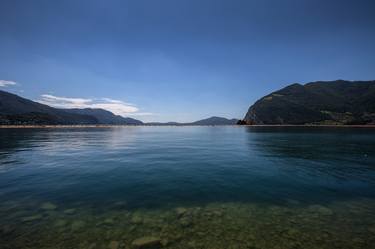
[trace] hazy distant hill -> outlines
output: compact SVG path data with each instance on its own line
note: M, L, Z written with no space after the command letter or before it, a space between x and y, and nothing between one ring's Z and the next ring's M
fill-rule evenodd
M127 117L126 118L118 115L116 115L109 111L102 109L94 109L90 108L80 109L74 108L76 109L66 109L65 111L69 112L70 113L84 115L88 115L92 116L96 118L100 124L104 124L121 125L125 124L134 125L142 125L143 123L142 121Z
M152 126L179 126L184 125L184 123L172 122L147 122L149 123L145 123L145 125Z
M178 126L195 125L199 126L200 125L233 125L237 123L239 121L236 119L229 119L221 117L214 117L216 116L200 120L193 122L188 123L168 122L164 123L160 122L154 122L146 123L146 125L165 126L171 125L174 126Z
M8 92L0 91L0 124L13 125L27 124L28 125L48 125L46 124L55 125L60 124L64 125L75 124L142 124L142 122L134 119L117 116L110 112L102 109L61 109L55 108L29 100Z
M232 125L236 124L238 120L236 119L228 119L226 118L213 116L213 117L208 118L193 122L191 125Z
M247 124L375 124L375 81L349 81L340 80L327 82L322 81L309 83L304 85L298 84L293 84L259 99L255 104L250 107L244 119Z

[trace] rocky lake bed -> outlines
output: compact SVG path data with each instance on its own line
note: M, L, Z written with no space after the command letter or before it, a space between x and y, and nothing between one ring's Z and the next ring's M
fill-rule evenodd
M370 248L375 242L375 204L373 200L364 199L351 202L340 202L327 205L313 204L306 206L296 201L290 200L284 205L266 205L247 203L212 203L202 206L173 207L158 209L127 209L126 202L116 202L104 212L84 206L79 206L64 207L51 202L20 204L10 202L0 204L0 248L8 249L21 248L70 248L89 249L104 248L113 249L136 248L270 248L278 249L287 248ZM367 222L359 225L358 220Z

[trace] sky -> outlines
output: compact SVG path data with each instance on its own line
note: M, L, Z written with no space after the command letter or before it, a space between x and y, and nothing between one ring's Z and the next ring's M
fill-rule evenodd
M375 80L375 1L371 0L143 0L67 0L61 1L39 0L0 0L0 90L9 91L30 99L61 108L104 108L117 114L147 121L171 121L188 122L212 116L221 116L229 118L243 118L249 106L262 96L293 83L304 83L321 80Z

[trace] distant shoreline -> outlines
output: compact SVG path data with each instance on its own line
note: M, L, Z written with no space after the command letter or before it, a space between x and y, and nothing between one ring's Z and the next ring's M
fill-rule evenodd
M276 127L315 127L320 128L318 127L343 128L375 128L375 124L373 125L0 125L0 129L29 129L33 128L42 129L50 129L48 128L56 129L61 128L59 129L68 128L110 128L133 127L188 127L186 126L193 127L197 127L201 126L208 127L229 127L227 126L236 127L271 127L269 128Z

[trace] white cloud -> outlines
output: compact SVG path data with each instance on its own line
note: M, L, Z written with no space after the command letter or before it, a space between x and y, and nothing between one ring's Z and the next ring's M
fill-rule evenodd
M42 94L40 100L37 100L37 102L51 106L59 108L99 108L107 110L117 115L125 116L134 115L151 115L151 113L142 113L138 112L139 110L135 105L124 102L120 100L116 100L108 98L93 99L81 98L76 98L60 97L48 94Z
M41 95L42 99L38 101L38 102L56 107L61 108L84 108L92 102L92 99L75 98L59 97L47 94L45 94Z
M4 80L0 80L0 87L5 87L13 85L14 85L18 84L14 81Z
M135 113L129 113L128 116L148 116L152 115L153 116L158 114L147 112L137 112Z

